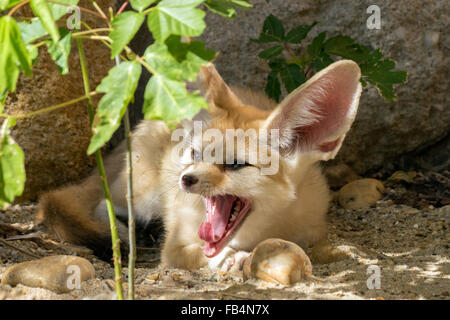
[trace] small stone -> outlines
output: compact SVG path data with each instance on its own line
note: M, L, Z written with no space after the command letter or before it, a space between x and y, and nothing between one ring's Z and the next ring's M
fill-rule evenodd
M65 293L75 289L79 289L78 285L83 281L94 278L95 274L95 270L92 264L87 260L81 257L62 255L50 256L37 260L20 263L11 267L6 270L2 277L2 285L9 285L14 286L21 284L31 287L37 287L47 289L59 293Z
M396 183L401 183L405 182L410 183L414 183L414 179L418 176L417 172L413 171L406 172L404 171L395 171L388 180L398 182Z
M304 251L295 243L279 239L267 239L256 246L249 257L245 260L243 269L244 273L244 280L251 278L259 278L269 282L287 285L292 284L304 279L312 274L312 266L310 260Z
M339 204L343 207L347 209L356 209L367 208L374 204L381 198L384 191L384 186L380 181L375 179L368 178L366 179L360 179L349 183L340 189L338 197Z
M404 214L411 215L420 213L420 210L419 210L415 208L407 208L409 209L405 209L403 212Z
M444 206L440 208L435 210L435 213L439 215L441 215L447 218L450 218L450 205L445 205L447 206Z
M160 275L158 274L160 273L152 273L154 274L149 274L151 275L147 276L147 279L156 281L159 280Z
M321 240L315 244L312 250L311 255L311 259L314 264L326 264L343 260L350 257L344 252L338 249L332 247L328 241L329 240Z

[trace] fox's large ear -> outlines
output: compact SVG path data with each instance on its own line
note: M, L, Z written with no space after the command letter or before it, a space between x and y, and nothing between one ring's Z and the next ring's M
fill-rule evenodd
M211 112L216 113L220 113L224 111L231 111L242 104L237 97L221 77L212 63L208 63L207 65L201 67L201 70L195 83L189 83L187 86L189 90L200 90L203 97L204 95L206 101L211 108Z
M359 66L355 62L348 60L342 60L331 65L314 76L308 81L288 95L267 119L265 125L265 129L279 129L279 145L281 154L296 152L313 152L317 160L326 160L334 158L341 146L342 142L356 115L357 109L362 88L359 81L361 74Z

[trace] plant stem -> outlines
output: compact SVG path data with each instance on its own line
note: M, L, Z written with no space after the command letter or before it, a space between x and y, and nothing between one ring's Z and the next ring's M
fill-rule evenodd
M85 39L95 40L99 40L106 46L110 49L111 49L111 45L108 43L112 41L111 40L108 36L101 36L96 34L98 33L94 33L94 36L85 37L87 38ZM86 22L82 21L81 22L85 27L85 28L89 30L93 30ZM124 55L120 55L120 58L123 60L128 61L128 60ZM80 36L80 38L85 38L82 36ZM95 3L94 1L93 3ZM72 36L73 38L73 35Z
M152 6L151 7L143 11L143 14L147 15L149 13L154 10L154 8L156 7Z
M117 12L116 15L117 15L123 12L127 5L128 5L128 1L125 1Z
M91 3L100 15L106 20L108 20L107 16L105 14L96 2L97 1L91 1Z
M132 167L132 141L131 143L132 134L130 129L129 112L127 106L124 116L124 124L125 134L127 149L126 159L127 173L127 195L126 197L128 209L128 218L129 240L129 249L128 272L128 300L134 300L135 294L135 273L134 275L136 256L136 248L135 225L135 220L133 200L133 181L132 176L133 172ZM120 61L119 57L116 55L116 65L119 65Z
M8 14L8 16L12 16L14 12L24 5L30 2L30 0L26 0L24 1L19 3L11 9L11 10Z
M92 33L103 32L108 32L112 30L111 28L96 28L98 29L93 29L85 31L80 32L76 32L72 34L72 37L81 36L79 35L84 35Z
M95 155L97 165L101 179L110 223L113 255L115 275L116 291L118 301L119 300L123 300L122 275L120 244L120 238L119 240L116 218L114 211L114 207L108 185L102 157L101 150L96 150ZM85 55L81 39L77 39L77 44L80 58L80 62L84 86L86 93L90 92L90 88L88 75ZM88 111L91 127L94 119L94 108L90 96L88 99Z
M103 16L92 10L87 9L83 7L77 6L80 10L81 11L82 11L106 20ZM47 0L47 2L56 4L69 7L75 6L74 5L66 3L53 0Z
M284 48L288 53L291 57L294 62L300 66L301 66L301 62L299 58L298 57L287 43L283 43L283 46Z
M84 96L80 97L67 101L63 103L48 107L32 112L24 114L14 115L4 114L0 114L0 117L5 117L3 118L12 117L18 119L31 117L39 114L51 111L70 105L78 102L83 100L90 99L90 97L97 95L100 92L91 91L93 92L90 92Z

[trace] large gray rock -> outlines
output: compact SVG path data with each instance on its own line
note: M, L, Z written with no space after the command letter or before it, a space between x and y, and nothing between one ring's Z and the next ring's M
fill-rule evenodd
M220 17L209 13L207 19L207 29L202 38L207 42L207 46L221 52L216 61L217 68L228 82L257 89L264 89L268 68L257 56L263 45L249 41L250 38L257 38L265 18L271 13L281 19L287 30L299 24L305 24L317 21L322 22L312 30L310 39L322 31L327 31L329 36L340 34L351 36L360 43L375 48L380 48L385 56L396 61L398 68L409 72L408 83L397 88L398 102L386 102L374 88L364 89L357 118L338 156L342 160L350 165L359 173L380 166L402 154L430 146L449 134L450 110L448 103L449 89L450 57L444 53L450 46L448 35L449 12L450 4L445 0L438 1L422 0L377 2L381 9L381 30L368 30L365 23L369 15L365 12L374 1L298 0L253 0L254 9L244 12L238 12L238 16L235 20L227 21Z

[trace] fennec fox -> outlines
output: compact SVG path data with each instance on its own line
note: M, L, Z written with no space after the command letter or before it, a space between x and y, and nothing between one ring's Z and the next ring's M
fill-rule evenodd
M142 121L133 134L134 205L137 222L145 224L156 217L161 217L166 231L162 250L161 261L163 265L191 269L208 265L213 268L224 266L226 262L233 263L235 257L244 257L260 242L268 238L279 238L294 242L305 248L326 237L326 215L330 198L328 188L317 162L335 157L356 115L361 90L359 66L352 61L344 60L332 64L288 95L279 105L262 94L243 89L228 87L212 64L202 68L197 84L211 109L203 111L191 120L184 120L173 133L160 121ZM37 218L46 224L60 239L93 248L100 255L106 252L110 246L109 226L102 192L98 175L94 174L79 185L71 186L45 194L41 197ZM124 146L120 145L106 160L106 169L117 216L126 219L126 173L124 167ZM244 136L244 148L238 147L235 140L228 139L230 130L254 133L257 147L250 148L251 134ZM127 226L119 221L119 233L123 244L127 242ZM255 155L264 148L271 161ZM200 123L200 134L193 134L198 128Z

